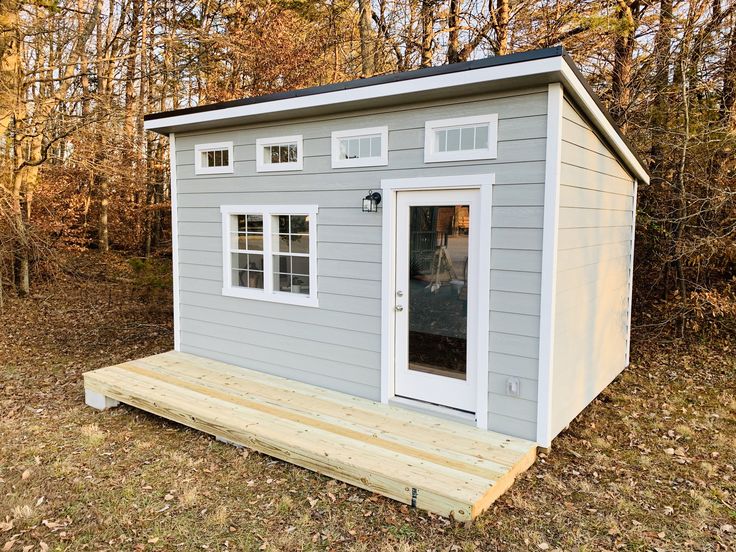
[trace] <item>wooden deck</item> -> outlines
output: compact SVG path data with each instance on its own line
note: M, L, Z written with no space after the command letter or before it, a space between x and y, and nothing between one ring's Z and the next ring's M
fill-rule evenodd
M183 353L169 352L84 373L84 382L88 403L98 408L113 406L119 401L269 455L434 513L465 520L474 518L510 487L516 476L533 464L537 452L534 443L403 409Z

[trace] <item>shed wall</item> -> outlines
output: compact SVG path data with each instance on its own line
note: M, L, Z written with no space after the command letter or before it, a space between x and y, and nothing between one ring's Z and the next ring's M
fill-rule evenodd
M563 105L559 226L557 258L557 280L552 387L552 436L556 435L625 368L628 357L630 267L633 253L634 195L634 179L609 150L585 118L566 100Z
M361 213L360 200L369 189L380 189L380 179L472 174L494 172L497 180L493 190L490 311L489 428L529 439L535 439L538 356L541 257L546 133L546 88L342 114L331 118L315 118L176 136L181 332L181 350L375 400L380 399L381 261L381 214ZM318 276L319 308L312 308L222 296L222 252L220 204L318 204ZM424 164L424 121L487 113L499 113L498 156L496 160ZM330 132L383 125L389 128L389 166L352 169L331 169ZM304 138L304 171L264 174L255 172L255 138L301 134ZM193 157L195 143L234 141L235 174L195 176ZM505 396L505 382L508 375L521 377L521 398Z

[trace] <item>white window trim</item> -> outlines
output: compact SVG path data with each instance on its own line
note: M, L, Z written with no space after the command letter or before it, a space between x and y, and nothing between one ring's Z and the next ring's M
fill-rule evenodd
M497 158L498 114L492 114L427 121L425 123L424 163L460 161L472 160L493 159ZM471 150L451 152L435 152L435 131L445 127L451 127L463 125L479 125L485 123L489 125L488 149Z
M303 135L292 135L290 136L272 137L256 139L256 172L274 172L303 170ZM284 144L287 143L297 143L297 161L295 162L268 164L263 162L262 149L267 146Z
M201 175L213 174L234 173L233 142L229 141L230 142L224 142L200 144L195 144L195 175ZM228 165L219 167L208 167L202 165L202 153L211 150L221 150L225 148L228 152Z
M331 136L332 168L346 168L376 166L381 166L388 165L388 126L375 127L337 131L332 131ZM380 135L381 141L381 149L380 156L376 157L371 157L351 159L340 159L340 140L346 138L359 138L371 135Z
M220 209L222 217L223 279L222 294L225 296L314 307L318 307L317 274L317 223L318 205L222 205ZM309 273L310 295L304 295L275 291L273 287L273 277L272 216L277 215L296 215L309 215ZM231 221L231 216L242 214L263 214L264 289L243 288L231 285L231 249L230 245Z

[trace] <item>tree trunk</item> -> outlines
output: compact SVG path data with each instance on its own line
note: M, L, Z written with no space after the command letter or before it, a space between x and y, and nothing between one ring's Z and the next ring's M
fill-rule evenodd
M496 33L495 50L495 55L505 55L508 51L508 30L510 14L509 4L509 0L497 0L496 5L495 16L496 20L494 25Z
M652 120L652 142L651 147L652 169L652 184L657 185L663 182L668 169L665 165L665 146L667 142L666 138L669 134L669 84L672 30L673 8L673 0L661 0L659 11L659 25L654 44L655 68L656 72L654 80L655 99Z
M420 59L420 63L421 67L429 67L432 65L434 49L434 15L434 0L423 0L421 8L421 19L422 33Z
M448 31L447 60L448 63L456 63L460 61L459 39L460 11L462 0L450 0L447 23Z
M633 55L635 43L634 36L638 22L638 1L618 0L618 18L621 24L621 29L615 38L614 49L614 59L612 75L612 102L611 111L612 115L621 128L625 131L627 125L626 114L631 98L631 92L630 88L633 62Z
M359 0L359 22L360 44L362 67L362 77L370 77L374 72L373 40L372 27L372 9L371 0Z

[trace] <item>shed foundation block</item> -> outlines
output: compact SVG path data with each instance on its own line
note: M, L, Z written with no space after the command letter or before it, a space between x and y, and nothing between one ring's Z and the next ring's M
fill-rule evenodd
M102 411L107 409L116 407L121 403L104 395L96 392L89 389L85 389L85 403L92 408Z

